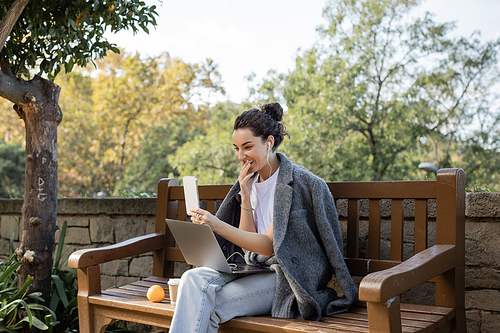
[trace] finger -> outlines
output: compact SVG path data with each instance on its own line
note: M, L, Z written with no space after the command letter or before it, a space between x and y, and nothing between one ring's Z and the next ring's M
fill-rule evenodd
M244 175L248 174L248 171L250 167L250 166L249 162L248 164L243 165L241 169L240 174L242 176L246 176Z
M189 211L189 215L194 216L197 214L202 214L202 215L207 212L202 209L199 208L193 209Z
M242 168L242 169L245 168L245 169L249 169L251 165L251 164L247 159L244 163L243 161Z
M255 173L251 173L247 174L244 178L244 180L245 182L249 180L254 174Z

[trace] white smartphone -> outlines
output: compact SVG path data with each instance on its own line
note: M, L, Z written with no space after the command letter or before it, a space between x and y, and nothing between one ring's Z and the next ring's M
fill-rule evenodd
M191 210L199 209L199 199L197 181L196 177L192 176L184 176L183 179L183 185L185 200L186 208L186 212L188 215Z

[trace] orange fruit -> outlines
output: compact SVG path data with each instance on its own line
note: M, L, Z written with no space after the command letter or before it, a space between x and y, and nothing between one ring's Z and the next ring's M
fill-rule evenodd
M165 295L165 292L163 288L159 285L153 285L148 289L147 294L147 298L152 302L160 302L164 299Z

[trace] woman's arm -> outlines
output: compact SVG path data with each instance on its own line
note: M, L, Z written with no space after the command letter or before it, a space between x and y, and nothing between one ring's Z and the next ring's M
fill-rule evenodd
M251 165L248 161L245 161L242 166L238 180L240 185L241 193L241 208L239 229L245 231L256 233L257 231L255 225L253 214L253 207L251 207L250 194L251 196L252 182L251 178L254 173L247 173Z
M202 209L198 209L190 212L192 222L197 223L206 224L210 226L214 232L235 244L248 251L254 252L269 257L274 253L273 244L273 223L272 221L265 235L254 232L238 229L220 220L209 212ZM201 214L197 219L196 214Z

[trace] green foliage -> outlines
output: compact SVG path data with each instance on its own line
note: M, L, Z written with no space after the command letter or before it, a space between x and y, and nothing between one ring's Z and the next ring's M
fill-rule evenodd
M49 324L57 319L56 314L48 308L36 302L43 302L40 292L28 293L28 289L34 277L28 276L21 289L17 289L17 278L15 271L22 264L17 262L13 253L9 258L0 262L0 332L15 332L23 330L27 326L30 328L35 327L40 330L44 331L49 330Z
M79 328L77 294L77 283L76 285L77 275L76 270L67 267L67 263L69 255L62 259L62 252L64 245L67 228L67 223L65 220L61 229L52 271L51 296L50 306L51 311L57 315L58 321L53 321L50 326L49 333L78 332Z
M179 177L178 171L171 165L170 161L178 148L193 138L194 134L200 131L200 127L191 125L189 120L185 117L170 121L160 126L155 126L151 128L149 133L146 135L142 149L139 155L128 165L123 179L117 184L118 192L122 189L126 188L130 191L144 191L155 192L157 189L157 183L159 179L167 177ZM122 193L122 196L126 193Z
M240 164L235 155L232 146L232 137L234 118L242 112L241 107L229 102L221 103L210 109L208 130L204 133L200 133L192 140L177 149L176 153L171 162L172 166L176 168L180 176L196 175L199 184L224 184L233 183L237 178Z
M500 118L488 105L495 105L491 87L498 81L497 58L500 48L500 41L482 44L476 36L454 40L446 37L453 24L437 24L429 13L417 18L411 16L419 1L407 0L380 1L376 0L330 0L323 13L329 25L319 29L321 40L314 47L299 54L294 70L286 74L271 73L253 92L253 100L285 100L289 109L285 118L292 140L284 142L283 150L297 163L303 165L327 180L372 180L413 179L422 177L418 170L419 162L430 160L439 165L446 164L462 168L467 161L461 159L454 147L468 149L470 127L477 123L480 111L490 120L486 123L498 123ZM498 136L498 128L480 132L488 136L479 146L495 156L499 148L493 149L492 139Z
M488 192L492 192L492 191L489 187L485 186L486 187L481 187L480 185L474 184L474 185L473 189L468 188L467 186L466 191L467 192L474 192L481 193Z
M24 192L24 182L25 174L24 170L25 166L25 153L23 148L21 145L13 143L6 143L0 138L0 198L21 198Z
M201 97L206 95L224 93L219 84L219 74L212 71L214 64L189 64L165 54L143 58L138 54L112 54L97 62L98 70L77 70L67 75L61 75L57 81L65 93L61 95L60 104L65 113L65 121L60 124L59 131L63 134L59 142L59 192L66 196L90 196L101 191L116 192L121 189L129 189L133 191L156 191L157 177L165 177L174 172L166 158L191 137L194 131L205 126L208 106Z
M132 198L152 198L156 197L157 194L153 192L139 191L134 191L130 189L119 189L118 191L112 192L109 193L111 197Z
M50 0L34 0L29 2L13 29L1 53L0 58L9 59L10 64L16 74L30 77L30 71L37 67L38 74L47 74L51 80L63 69L66 73L71 72L74 66L86 67L89 60L104 57L108 51L119 52L115 45L108 42L104 36L105 31L117 32L124 29L131 29L136 33L139 29L148 32L148 25L156 25L156 6L148 6L141 0L109 0L105 1L67 0L54 1ZM4 17L14 0L8 0L0 3L0 17Z

